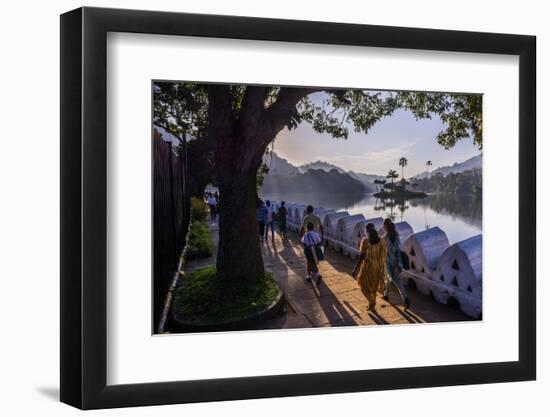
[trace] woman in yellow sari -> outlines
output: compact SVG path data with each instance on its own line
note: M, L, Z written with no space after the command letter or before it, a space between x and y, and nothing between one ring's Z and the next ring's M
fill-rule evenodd
M359 287L369 303L368 310L375 310L376 304L376 292L383 292L386 270L387 251L385 243L379 236L373 224L369 222L366 226L366 237L361 240L360 247L360 254L352 274L357 279Z

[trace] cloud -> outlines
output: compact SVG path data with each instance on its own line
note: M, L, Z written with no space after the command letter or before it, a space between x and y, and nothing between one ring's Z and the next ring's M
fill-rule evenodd
M381 164L393 161L393 160L397 161L401 157L413 154L412 149L415 145L415 141L401 144L397 147L395 147L378 151L372 151L362 152L358 154L332 155L320 155L316 158L324 161L336 163L339 162L358 162L356 161L371 162Z
M400 146L379 151L375 151L365 152L363 155L359 156L369 162L384 163L399 159L399 158L412 153L411 150L415 144L415 142L408 142L410 143L401 144Z

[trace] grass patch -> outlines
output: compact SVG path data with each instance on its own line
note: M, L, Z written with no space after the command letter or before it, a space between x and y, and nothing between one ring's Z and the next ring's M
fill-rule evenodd
M186 259L190 260L200 258L206 258L212 255L213 251L213 245L212 238L209 232L207 224L203 221L194 221L189 229L188 246L186 254Z
M176 292L173 308L176 317L190 324L195 323L208 324L236 320L247 317L268 307L276 300L279 293L279 287L271 274L266 273L263 279L253 285L231 285L221 282L217 279L215 266L211 266L194 271L182 278Z

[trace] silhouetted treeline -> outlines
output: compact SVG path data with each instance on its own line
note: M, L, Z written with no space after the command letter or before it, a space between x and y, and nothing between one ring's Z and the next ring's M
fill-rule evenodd
M461 194L461 195L470 194L481 195L482 191L482 174L480 169L475 169L473 170L466 171L459 173L451 173L445 176L438 174L432 176L428 178L419 178L415 179L415 184L414 189L429 193L438 193Z

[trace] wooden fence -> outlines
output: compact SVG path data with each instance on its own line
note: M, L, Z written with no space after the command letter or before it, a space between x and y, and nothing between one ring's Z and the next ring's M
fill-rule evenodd
M166 296L177 268L179 258L183 249L189 222L190 204L185 152L184 155L176 155L174 147L171 142L164 141L158 131L154 128L153 141L153 273L153 328L155 333L161 316Z

